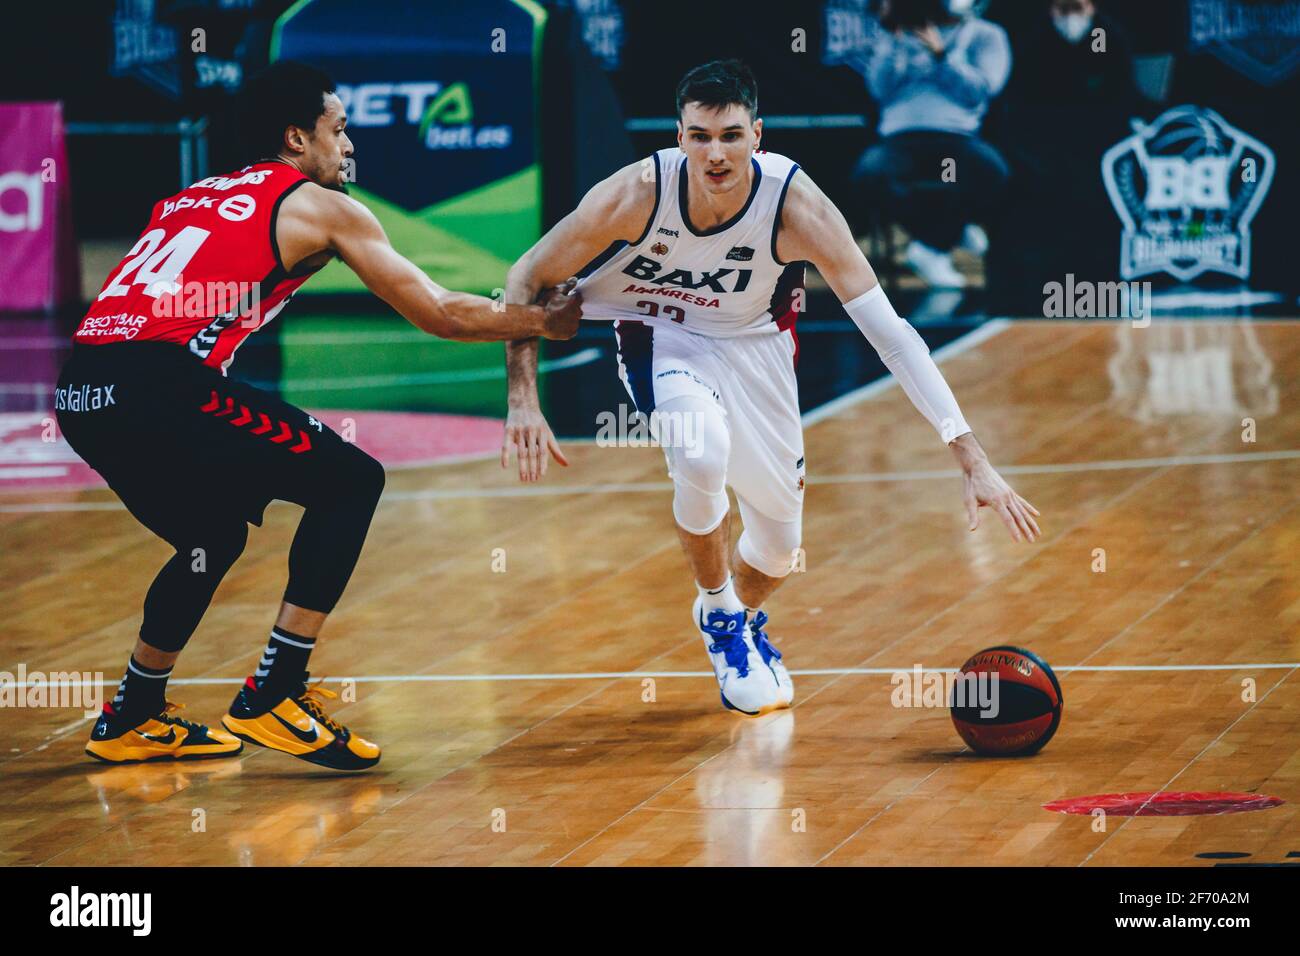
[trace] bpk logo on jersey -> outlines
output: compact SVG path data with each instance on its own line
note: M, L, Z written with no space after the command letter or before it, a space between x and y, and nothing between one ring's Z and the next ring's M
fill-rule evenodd
M1109 196L1123 224L1120 272L1125 280L1163 271L1185 282L1207 271L1221 272L1246 280L1250 273L1250 224L1268 192L1274 174L1274 153L1263 143L1227 123L1216 111L1189 105L1169 109L1148 126L1134 120L1134 134L1111 147L1102 158L1102 175Z

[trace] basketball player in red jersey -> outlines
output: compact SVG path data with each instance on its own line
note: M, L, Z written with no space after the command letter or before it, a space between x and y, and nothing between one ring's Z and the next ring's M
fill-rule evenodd
M176 549L147 592L140 634L119 689L94 726L86 753L108 762L224 757L238 754L247 740L335 770L362 770L378 762L381 749L324 714L321 700L335 695L308 682L307 663L318 634L352 573L385 481L382 465L306 413L266 392L224 377L239 344L274 317L311 274L337 255L376 293L415 326L436 336L464 341L498 341L530 336L569 339L579 326L580 298L569 283L550 291L545 305L501 305L486 298L443 289L392 248L375 216L343 192L344 162L353 152L341 103L328 76L312 67L285 61L249 81L241 114L251 156L266 157L236 172L203 180L156 205L146 230L105 283L74 336L74 347L54 394L58 421L70 445L103 476L134 516ZM225 731L178 718L164 694L168 675L223 577L245 548L248 523L260 524L264 507L273 499L289 500L305 507L290 550L288 584L265 652L223 719Z
M994 470L919 334L893 309L840 212L793 159L759 149L762 133L754 75L742 62L708 62L688 72L676 90L677 143L618 171L597 186L509 270L506 301L526 302L554 276L579 275L586 318L614 321L620 376L638 412L646 416L664 448L673 487L673 518L698 591L690 615L714 666L723 707L751 716L791 706L795 689L787 666L767 635L765 602L789 574L801 542L805 460L795 369L798 351L794 325L803 300L804 263L811 262L961 467L970 528L977 528L981 506L993 509L1016 541L1035 541L1038 512ZM535 339L507 346L509 412L501 463L516 449L522 481L538 480L549 454L564 462L537 400ZM736 494L743 527L733 550L727 486Z

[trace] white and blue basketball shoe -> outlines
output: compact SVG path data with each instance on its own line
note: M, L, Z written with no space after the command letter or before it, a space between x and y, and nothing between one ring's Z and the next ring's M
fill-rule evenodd
M774 670L765 662L750 635L743 610L732 613L719 609L711 610L705 618L701 599L697 598L693 611L695 623L702 636L717 678L723 707L754 717L788 706L788 701L782 703L782 695Z
M782 655L771 642L763 629L769 620L768 616L763 610L758 610L747 624L751 639L763 663L771 672L777 684L780 706L787 707L791 704L794 696L793 681L782 659Z

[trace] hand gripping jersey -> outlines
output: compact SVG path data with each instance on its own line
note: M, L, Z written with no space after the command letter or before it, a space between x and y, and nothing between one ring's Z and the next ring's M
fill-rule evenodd
M238 346L254 331L270 322L315 269L291 277L284 269L275 240L275 220L280 201L309 179L295 168L282 162L266 161L225 176L209 177L156 204L147 227L121 263L111 272L74 336L74 342L91 345L127 341L167 341L185 347L205 364L226 371Z
M776 234L787 189L798 165L784 156L757 150L752 158L753 186L745 204L731 220L710 229L698 229L689 221L686 156L677 146L656 152L644 162L655 164L657 197L649 224L637 241L615 243L580 273L584 318L600 320L637 320L649 325L673 325L704 335L721 337L782 331L792 327L802 306L804 263L783 263L776 257Z

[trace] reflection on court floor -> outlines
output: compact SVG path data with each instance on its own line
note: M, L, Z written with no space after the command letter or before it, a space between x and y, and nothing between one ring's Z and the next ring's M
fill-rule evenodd
M0 863L97 864L116 857L157 864L376 864L1207 865L1226 859L1261 864L1296 860L1300 702L1300 511L1294 491L1300 481L1300 324L1156 320L1148 330L1090 321L998 323L940 353L943 368L984 446L1042 513L1043 541L1017 548L992 521L967 532L954 463L897 387L873 384L807 416L806 567L770 601L770 631L797 677L794 711L748 722L723 711L688 613L693 592L676 541L661 451L570 443L571 466L526 489L492 459L393 470L356 574L313 659L318 676L356 680L339 717L385 747L383 763L363 776L335 777L269 751L251 749L225 768L96 768L81 754L88 722L59 708L0 708ZM169 550L137 527L106 490L50 493L33 489L3 497L0 602L6 609L0 668L116 674L138 628L140 597ZM986 759L965 750L945 707L895 707L893 672L957 667L976 649L1002 643L1032 648L1057 670L1066 706L1057 736L1034 758ZM177 667L172 692L196 719L216 719L253 663L284 581L284 560L298 510L272 505ZM1160 807L1198 794L1196 815L1061 813L1053 808L1133 794ZM1228 814L1198 812L1220 794L1262 794Z

